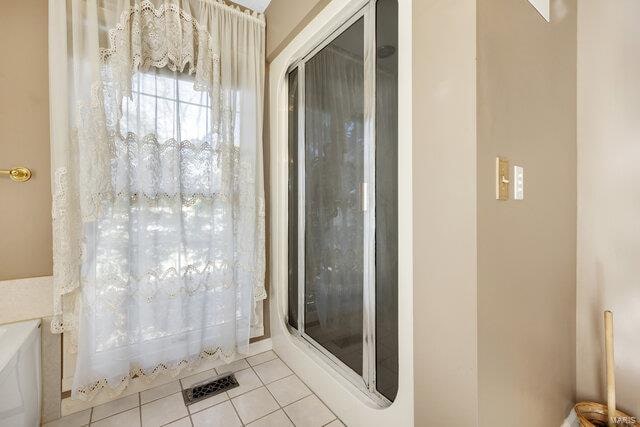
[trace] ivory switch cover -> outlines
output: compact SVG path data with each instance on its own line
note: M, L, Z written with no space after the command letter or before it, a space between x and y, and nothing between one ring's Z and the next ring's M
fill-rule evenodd
M513 171L513 196L514 200L524 200L524 172L523 167L519 166L514 166Z

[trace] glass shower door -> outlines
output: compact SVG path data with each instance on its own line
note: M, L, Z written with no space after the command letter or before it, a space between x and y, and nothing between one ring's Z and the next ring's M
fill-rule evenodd
M363 373L363 258L364 221L363 202L364 163L364 45L363 18L362 17L307 61L304 70L305 115L304 158L304 220L305 228L304 251L304 329L306 334L358 374Z
M398 290L397 115L397 0L371 0L330 36L291 66L288 73L288 185L288 323L293 332L329 360L339 372L376 401L384 405L394 400L398 384Z

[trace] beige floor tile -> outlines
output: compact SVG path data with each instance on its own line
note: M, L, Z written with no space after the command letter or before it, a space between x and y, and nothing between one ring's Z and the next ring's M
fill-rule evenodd
M189 388L196 384L203 382L209 379L212 379L218 376L218 375L215 369L211 369L203 372L186 377L180 380L183 389Z
M92 422L105 418L110 416L139 406L139 397L137 392L128 396L102 404L93 408L92 419L91 417Z
M192 425L191 421L189 417L186 417L179 420L178 420L166 425L166 427L192 427Z
M272 360L277 358L277 356L272 350L265 352L249 357L246 359L248 363L252 366L253 366Z
M105 418L96 422L91 422L91 427L140 427L140 408L136 406L136 408Z
M326 427L345 427L343 423L339 420L337 419L333 421L325 426Z
M290 375L294 373L279 359L276 359L263 363L254 367L255 371L264 384L268 384L272 382Z
M220 404L204 410L191 416L194 427L240 427L242 424L229 400Z
M217 372L220 374L232 372L236 372L250 367L245 359L241 359L228 364L224 364L216 368Z
M144 404L160 398L165 397L170 395L181 391L181 386L178 380L172 382L147 390L140 392L141 403Z
M189 415L181 393L177 393L172 395L162 398L146 404L142 405L141 409L142 413L142 423L143 427L151 427L160 426L179 419Z
M232 389L227 392L231 398L232 398L262 386L262 383L258 377L253 370L250 368L243 370L239 371L234 374L239 384L239 387Z
M295 375L292 375L273 382L267 385L267 387L281 406L285 406L311 394L311 390Z
M190 413L193 414L209 407L216 405L229 399L229 397L226 392L224 392L208 398L197 402L187 406Z
M249 424L248 427L293 427L293 425L289 419L286 415L282 410L278 410L256 421Z
M265 387L262 387L232 399L232 403L240 416L242 422L246 424L256 420L278 409L280 407Z
M320 427L325 425L337 417L320 401L318 397L314 395L311 395L284 408L286 413L296 426L307 427Z
M79 427L88 425L90 420L91 409L87 409L61 418L57 420L52 421L43 425L43 427Z

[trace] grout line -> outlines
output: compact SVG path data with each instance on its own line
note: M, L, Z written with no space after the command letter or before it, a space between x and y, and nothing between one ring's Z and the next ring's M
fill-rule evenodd
M251 421L250 423L252 423L257 422L257 421L267 417L268 416L278 411L283 410L280 407L256 419Z
M263 382L263 387L266 387L265 388L276 402L277 406L278 404L278 409L267 414L260 418L259 419L263 418L279 410L281 410L285 416L291 423L295 425L284 409L284 408L275 397L273 394ZM286 377L280 378L282 379L290 377L291 375ZM277 380L271 383L272 384L280 380ZM259 376L258 377L260 381L262 381ZM256 375L257 377L257 372ZM294 375L296 374L291 374Z
M207 410L226 402L230 402L233 409L241 423L244 427L246 425L240 416L233 402L233 400L246 394L257 390L262 387L264 387L274 400L278 406L278 408L251 422L254 422L270 415L279 410L282 410L286 417L293 423L293 422L284 409L285 407L281 405L262 380L257 374L253 366L248 363L249 367L237 371L229 372L234 374L238 372L248 370L250 369L258 379L261 385L251 390L249 390L236 396L232 397L227 394L227 399L223 401L192 413L187 406L187 415L193 427L193 424L192 416L205 410ZM286 405L289 406L310 396L315 395L330 411L336 418L332 419L329 423L333 422L337 417L306 383L300 379L294 371L283 361L284 364L291 370L291 374L271 382L268 384L272 384L276 382L290 377L295 375L311 392L311 393ZM144 405L176 394L181 393L181 391L179 391L145 403ZM141 402L141 395L139 392L139 402L138 409L139 407L140 420L142 420L141 413L141 408L143 405ZM281 359L277 355L276 359L272 359L268 361L254 365L257 366L277 359ZM182 391L184 389L182 386L182 379L177 379ZM170 422L174 422L187 417L183 417ZM192 375L197 375L210 370L208 370ZM123 411L116 414L110 415L110 417L121 413L126 411ZM153 388L157 388L167 384L163 384ZM217 373L217 369L211 368ZM133 408L127 409L127 411L133 409Z
M254 389L239 395L231 399L230 400L233 408L244 427L246 425L240 416L234 403L233 400L234 399L250 392L255 391L260 389L258 388L265 388L272 397L276 403L277 408L270 412L256 419L251 421L251 423L259 420L275 412L276 412L282 408L278 402L257 374L251 365L247 362L249 365L248 369L252 370L262 385Z
M285 416L291 423L291 424L295 426L295 423L293 421L283 408L282 410Z
M296 403L301 401L302 400L311 396L315 396L314 392L313 394L312 392L311 394L304 396L296 400L295 400L288 404L283 407L283 410L286 407L288 407Z
M112 417L116 415L122 414L122 413L130 411L136 408L136 407L140 409L141 408L139 405L114 413L109 415L98 420L93 420L93 414L91 418L91 423L93 423L99 421L105 420Z
M223 392L227 397L226 399L219 402L193 412L190 411L189 408L192 405L187 405L185 404L190 415L194 415L195 414L211 408L218 405L230 400L231 399L227 392ZM220 394L218 394L202 400L193 403L193 404L205 401L210 398L212 398L217 396Z
M280 358L276 354L275 358L255 364L256 365L252 365L247 359L247 362L251 367L258 366ZM257 354L259 355L260 354L267 353L265 352L261 353ZM256 355L252 356L249 357L251 357L258 356ZM269 350L266 352L270 351L274 351L272 350ZM275 352L274 353L275 355Z
M207 407L194 412L193 413L189 412L189 416L191 416L199 413L212 408L220 405L231 400L229 398L225 400Z
M182 416L176 419L171 420L166 423L161 425L161 427L166 426L177 421L181 420L190 416L188 411L187 409L187 414L186 416ZM185 408L186 410L186 407ZM142 423L141 424L142 426Z
M295 376L297 377L295 373L292 373L286 376L273 381L267 384L269 385L273 384L282 380L289 378L293 376ZM306 384L302 383L306 386ZM301 380L300 380L301 382L303 381Z
M263 385L272 396L276 402L280 407L283 411L285 407L281 405L280 404L271 391L268 389L267 384L263 383ZM311 395L315 395L315 394L307 385L307 387L311 392L311 394L302 397L284 406L290 406L288 405L290 405L299 401ZM292 372L292 374L274 381L270 382L269 385L286 378L288 378L292 376L296 376L297 377L293 372L294 371L289 368ZM306 386L306 382L305 384L299 377L298 379ZM258 377L260 381L262 381L259 376ZM257 377L257 372L256 375Z
M257 373L253 367L250 367L250 368L256 376L257 377L259 381L262 386L266 386L266 385L262 380L261 378Z
M219 405L223 403L239 397L256 390L260 388L260 387L264 387L267 388L265 386L257 375L254 370L254 373L258 379L261 385L255 388L242 393L236 396L232 397L227 393L229 392L225 392L227 395L227 399L223 401L218 403L194 412L192 414L189 410L190 416ZM245 370L252 369L251 367L243 369L241 371L245 371ZM236 371L236 372L240 372L240 371Z
M218 376L219 374L216 367L214 367L198 372L192 373L189 375L182 377L183 378L178 377L153 387L142 390L136 393L140 394L142 392L148 391L153 389L158 388L171 383L174 381L178 382L181 389L183 389L181 380L187 378L191 376L200 374L204 372L210 371L214 371ZM69 416L88 409L91 409L91 412L89 422L90 423L94 421L101 421L99 420L93 420L92 417L93 410L95 407L104 405L125 397L132 395L133 393L127 395L115 398L116 399L109 400L98 405L89 407L81 410L76 411L66 415ZM215 362L217 360L223 360L219 358L217 359L207 359ZM242 358L230 363L237 362L241 360L247 358ZM150 403L161 398L158 398L151 401L145 403ZM115 414L108 416L116 415L126 411L122 411ZM63 400L71 398L69 397L61 399ZM181 370L180 373L186 372ZM272 350L266 350L267 352ZM195 366L193 369L197 369ZM142 402L139 400L139 404ZM109 417L107 417L101 419L105 419ZM265 353L261 352L260 354ZM220 365L219 367L224 365ZM59 418L63 418L62 416Z
M280 380L288 377L295 374L292 373L280 378L278 378L267 383L268 382L264 382L261 378L261 380L265 386L272 384ZM259 378L260 378L258 374L256 372L256 376L257 374Z
M329 405L326 404L310 386L298 376L295 372L284 360L280 359L284 365L288 367L298 378L304 384L311 390L312 394L316 396L325 407L333 414L335 418L339 419L339 418L335 412L331 409Z
M335 418L339 418L335 412L331 409L329 405L324 402L316 393L313 393L318 399L331 413Z
M303 397L295 401L291 402L285 406L281 406L276 398L276 402L280 407L282 411L285 416L291 423L291 424L295 426L295 424L291 418L286 411L285 407L289 406L305 398L315 394L307 384L299 378L291 368L283 361L282 361L292 372L292 374L281 379L287 378L291 376L295 376L310 390L311 394ZM278 359L283 360L277 355L274 350L274 353ZM268 387L264 386L270 391ZM278 381L280 380L275 380Z
M212 368L185 377L177 380L179 383L181 390L185 390L186 389L182 381L196 375L200 375L207 372L212 371L213 371L213 376L210 378L213 378L220 375L217 370L218 369ZM193 386L202 382L206 380L202 380L195 383L188 387L187 388L193 387Z
M183 390L181 384L179 380L175 380L178 381L179 388L181 389L177 392L170 393L164 396L159 397L148 401L143 404L142 405L141 398L141 393L143 392L138 393L140 394L140 407L172 395L177 393L181 393ZM170 383L166 383L150 389L144 390L142 391L144 392L156 389L172 383L171 381Z
M275 397L271 391L270 391L266 385L264 385L264 386L267 391L272 397L277 404L280 409L283 408L281 404L279 402Z
M200 410L193 413L190 412L188 407L185 405L188 415L193 426L191 415L204 411L227 401L231 401L231 400L244 395L261 387L267 388L265 384L253 369L253 367L245 358L237 360L231 363L239 362L240 360L244 360L247 362L248 368L244 368L236 371L225 372L225 374L234 374L238 372L250 369L252 370L258 379L261 385L251 390L249 390L236 396L232 397L227 394L227 399L219 403ZM175 394L181 393L184 389L182 382L182 380L194 375L198 375L207 372L212 371L214 372L214 376L221 375L215 367L213 368L199 372L183 378L176 379L180 387L180 391L169 394L149 401L142 405L141 398L141 392L137 392L138 396L138 404L140 423L142 426L142 406L143 406L161 399L166 398ZM101 421L136 408L134 407L110 415L95 421ZM94 422L93 417L93 411L95 407L90 407L89 425ZM152 390L172 383L171 381L143 391ZM279 358L276 353L276 358L254 365L257 366L272 361ZM234 405L232 405L242 424L245 425L237 412ZM103 403L106 404L112 402L118 399ZM280 405L274 397L274 399L281 409ZM272 411L266 416L276 411ZM186 417L184 417L177 419L179 420ZM175 423L176 420L170 421ZM271 394L268 388L267 391ZM281 379L287 378L285 376ZM266 351L272 351L271 349Z
M234 411L238 419L242 425L243 426L245 426L246 425L240 416L233 402L233 400L229 400Z
M140 408L149 404L165 398L172 396L176 394L182 394L182 391L177 391L179 392L174 392L156 399L152 400L140 405Z
M264 386L274 399L278 405L279 407L278 411L279 410L283 411L282 412L289 421L295 426L292 419L289 416L284 409L284 408L280 403L275 397L271 391L265 386L267 385ZM289 377L284 377L287 378Z
M170 421L166 423L160 425L160 427L165 427L177 421L179 421L185 418L187 418L190 416L186 415L188 416L181 417L172 421Z

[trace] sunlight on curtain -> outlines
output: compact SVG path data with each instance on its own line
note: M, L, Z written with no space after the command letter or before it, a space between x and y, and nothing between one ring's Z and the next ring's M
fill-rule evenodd
M69 62L64 68L59 64L66 55L54 59L53 73L66 71L72 83L66 98L70 126L68 137L54 136L52 151L56 181L54 189L54 285L58 320L53 329L77 334L78 355L72 397L88 400L103 389L119 394L133 377L150 380L162 372L176 373L205 357L222 357L227 360L247 351L252 324L261 321L264 286L264 207L261 140L264 67L264 17L249 14L216 1L195 0L147 1L72 0L64 14L67 21L59 32L69 33ZM53 25L62 26L62 10Z

